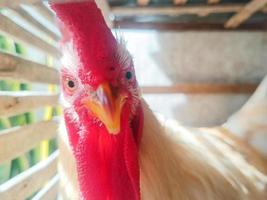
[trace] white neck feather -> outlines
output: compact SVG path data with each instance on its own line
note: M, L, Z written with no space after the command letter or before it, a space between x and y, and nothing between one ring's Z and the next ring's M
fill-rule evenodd
M219 138L222 136L218 129L205 130L184 128L177 125L176 130L161 125L161 124L149 108L145 102L143 102L144 112L144 129L140 149L141 189L142 199L147 200L160 200L164 199L169 200L185 199L212 200L217 200L262 199L266 198L266 194L262 193L263 188L266 187L267 177L247 161L238 150L242 149L237 143L235 149L225 142L230 138ZM253 161L261 166L265 164L257 156L250 152ZM227 159L227 163L222 161ZM210 131L210 133L205 132Z

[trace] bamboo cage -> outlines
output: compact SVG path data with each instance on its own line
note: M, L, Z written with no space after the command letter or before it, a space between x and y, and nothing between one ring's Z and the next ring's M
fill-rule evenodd
M14 80L25 83L36 83L48 86L49 85L56 87L59 83L58 73L56 66L60 57L60 52L56 47L56 43L60 37L56 32L51 30L47 24L55 26L54 15L44 2L36 0L0 0L0 7L4 10L8 10L34 28L38 34L32 32L0 11L0 34L16 42L39 52L45 57L53 60L54 66L35 61L33 58L27 58L21 55L2 50L0 50L0 80ZM137 8L132 8L116 7L110 8L105 1L97 1L102 9L107 22L111 26L129 28L137 28L146 29L155 28L159 30L194 29L203 28L199 26L192 27L192 25L187 26L169 25L164 25L149 23L139 23L116 20L113 23L109 18L110 13L117 16L132 15L169 15L194 14L200 16L204 16L214 13L222 13L235 12L236 14L223 25L210 26L216 29L221 30L221 29L238 27L255 12L259 11L265 14L267 9L266 5L267 1L253 1L246 5L241 4L223 6L218 4L221 1L213 0L208 0L207 5L196 7L182 7L157 8L143 7L149 5L149 0L137 0ZM59 152L55 151L44 159L10 179L0 185L0 200L17 200L26 199L30 197L35 200L52 200L57 198L59 183L59 177L57 174L57 167ZM46 119L22 126L10 127L0 131L0 165L10 161L28 152L42 142L50 140L57 137L58 121L57 117L48 120ZM31 91L5 92L0 91L0 118L7 118L41 108L50 107L56 107L58 104L58 92ZM193 93L251 93L256 89L256 84L209 85L205 84L178 84L174 86L158 87L143 87L144 93ZM30 14L31 11L22 6L25 4L41 16L46 19L47 23L43 23L37 18ZM241 29L266 29L266 26L241 26ZM173 5L183 5L188 2L185 0L174 0ZM211 7L210 4L217 4Z
M1 12L0 17L0 33L10 39L20 44L37 50L42 55L51 59L56 60L61 56L55 45L60 36L40 22L21 6L22 3L35 3L32 7L50 23L54 25L54 17L52 12L43 3L36 1L0 1L0 8L6 7L10 11L16 16L23 19L27 23L41 33L41 35L34 34ZM47 199L48 200L56 199L57 195L59 179L57 173L57 168L58 152L56 151L33 166L20 173L14 177L0 185L0 200L26 199L31 196L35 200ZM42 120L26 125L5 129L0 132L0 165L10 161L24 154L34 148L43 141L47 141L56 137L58 126L58 119L52 119L50 120ZM0 50L0 78L3 80L14 80L27 83L38 83L44 85L58 85L58 71L53 67L29 59L14 53L7 52ZM57 93L46 92L42 91L26 91L10 92L0 92L0 117L5 118L14 116L40 108L57 106L58 98Z

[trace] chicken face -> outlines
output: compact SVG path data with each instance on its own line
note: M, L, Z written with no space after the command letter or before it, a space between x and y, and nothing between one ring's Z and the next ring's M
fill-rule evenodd
M87 120L97 124L106 128L107 132L115 135L119 133L121 129L121 116L122 110L129 110L129 118L131 119L135 114L139 101L139 93L131 56L125 48L123 44L117 44L117 48L115 48L115 52L110 54L104 60L109 61L107 62L99 63L100 66L84 66L84 64L79 61L79 56L75 50L73 43L69 42L64 46L62 46L63 52L61 75L61 82L65 107L67 112L71 113L72 120L78 120L79 116L86 116Z

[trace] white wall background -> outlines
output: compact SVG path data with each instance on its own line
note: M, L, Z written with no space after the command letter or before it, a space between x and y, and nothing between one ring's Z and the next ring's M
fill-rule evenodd
M122 30L122 34L124 35L128 48L134 57L137 75L140 85L167 85L190 82L199 83L258 83L267 73L267 34L263 32L167 32L161 33L154 31L138 31ZM212 126L221 124L233 113L239 109L248 99L249 95L222 95L186 95L182 94L160 95L145 95L145 98L153 110L162 114L168 117L178 119L182 124L193 126Z

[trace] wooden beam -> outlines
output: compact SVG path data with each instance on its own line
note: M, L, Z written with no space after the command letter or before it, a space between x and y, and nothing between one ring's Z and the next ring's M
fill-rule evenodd
M137 5L140 6L147 6L149 4L150 0L137 0Z
M203 16L214 13L227 13L238 12L243 8L245 4L226 4L222 5L215 5L193 6L189 6L173 7L175 6L169 7L129 7L117 6L111 7L111 13L115 16L145 16L162 15L177 16L185 14L195 14L201 16ZM264 7L262 10L264 13L267 9L267 7Z
M1 33L10 37L14 39L15 41L20 42L26 45L29 45L35 47L40 50L57 58L59 58L61 54L60 53L57 48L52 45L49 44L43 40L36 36L17 24L7 17L0 13L0 19L1 17L0 24L0 33Z
M246 93L250 94L254 92L256 90L257 86L258 85L250 84L238 84L234 85L220 84L177 84L173 86L148 86L142 87L142 92L145 94L173 94L177 93L194 94L222 94L231 93L235 94L242 93Z
M25 199L31 195L39 189L56 174L57 168L58 152L55 152L47 159L41 162L29 169L16 176L7 182L1 185L0 188L0 199L3 200L18 200Z
M125 29L132 29L147 30L168 31L237 31L235 30L242 31L267 31L267 22L261 23L245 24L240 26L235 29L227 29L225 28L223 23L198 23L192 22L182 23L174 22L176 23L158 22L138 22L127 20L123 20L117 21L119 20L115 21L114 22L114 28Z
M187 0L173 0L174 5L185 5L187 2Z
M220 3L221 0L208 0L208 4L216 4Z
M15 7L20 5L21 4L31 4L41 1L39 0L1 0L0 3L0 8L7 7Z
M264 8L264 6L267 4L267 0L252 0L247 4L236 14L232 17L225 23L225 27L228 28L233 28L237 27L244 22L251 16L258 11L259 11Z
M14 12L20 17L36 28L41 32L42 32L52 39L56 41L58 41L60 38L57 34L52 31L41 23L35 18L31 15L25 10L21 7L17 7L19 8L10 9Z
M36 82L40 83L59 84L59 75L57 70L53 68L37 63L30 61L14 55L0 51L0 78L3 79L14 79L23 82Z
M58 194L59 178L59 176L57 175L50 181L49 182L46 186L42 188L43 189L39 191L32 199L33 200L55 200Z
M163 15L176 16L184 14L194 14L203 15L203 13L207 14L216 13L222 13L237 12L241 10L243 8L244 4L230 4L226 5L217 5L211 6L207 5L203 6L197 6L171 7L137 7L131 8L133 7L128 7L116 6L111 8L111 12L116 16L144 16L159 15Z
M34 109L46 106L54 106L58 105L58 95L45 94L44 92L0 92L0 117L8 117L16 115L33 110Z
M41 141L46 140L52 139L52 138L56 137L57 132L58 128L58 121L56 120L53 120L49 121L41 121L33 124L20 127L16 127L0 131L0 164L9 161L18 157L22 154L25 153L33 148L38 145Z
M79 199L79 188L77 182L77 174L75 160L71 147L69 143L68 134L66 129L65 124L61 123L60 132L60 134L58 134L58 147L60 152L59 159L58 168L58 172L60 176L61 182L59 190L59 192L63 199L65 200L69 199L70 200L74 200ZM73 173L69 173L70 171L75 172Z
M43 17L52 24L55 24L55 16L53 12L46 6L41 2L39 2L32 5L32 7Z

